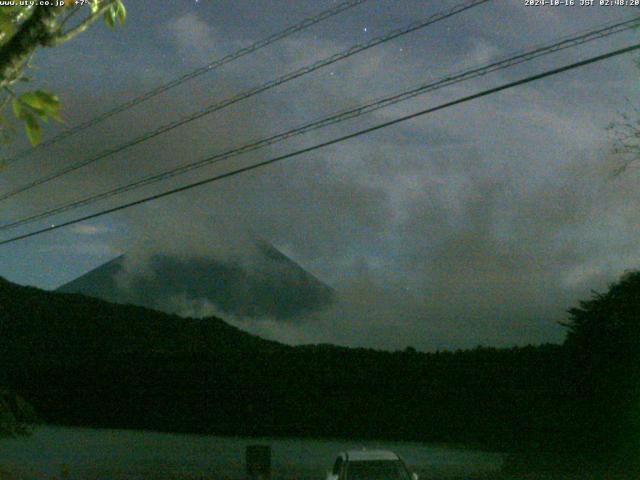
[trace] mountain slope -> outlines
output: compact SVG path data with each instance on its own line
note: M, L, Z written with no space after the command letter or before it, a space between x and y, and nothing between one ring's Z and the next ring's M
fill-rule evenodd
M121 305L82 295L50 292L31 287L23 287L0 278L0 332L4 349L19 350L35 353L54 353L61 356L66 353L83 353L116 355L125 353L150 352L169 354L176 352L207 353L233 350L285 348L284 346L244 332L215 317L199 319L185 318L133 305Z
M143 270L131 272L126 266L129 256L123 255L60 287L58 291L66 293L79 293L119 303L139 305L181 315L205 316L213 310L224 314L242 317L268 317L280 320L292 320L327 306L333 301L333 290L275 248L264 242L258 242L259 259L245 265L235 261L223 261L195 256L187 258L162 254L153 255Z

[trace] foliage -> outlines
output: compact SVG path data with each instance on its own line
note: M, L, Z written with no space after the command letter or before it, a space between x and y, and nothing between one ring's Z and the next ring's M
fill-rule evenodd
M321 436L358 438L375 437L470 443L493 448L525 448L527 441L541 441L550 425L557 425L557 406L567 402L562 383L564 370L561 347L552 345L506 349L482 348L456 352L424 353L413 350L393 352L344 348L325 345L292 347L260 339L236 329L216 318L196 320L177 317L130 305L116 305L79 295L54 293L0 282L0 335L7 343L0 351L0 380L28 398L46 421L89 426L122 427L224 434Z
M578 307L569 309L570 319L565 325L568 329L566 344L575 349L579 349L592 355L614 355L624 357L625 361L632 362L638 358L640 341L640 271L632 271L623 275L619 281L611 285L606 293L593 292L591 300L581 301Z
M41 90L37 90L25 93L19 96L13 96L12 103L13 111L17 119L24 121L27 135L31 144L36 145L40 142L41 136L41 130L38 118L46 122L50 117L61 122L60 113L60 102L56 96Z
M5 97L0 103L0 130L5 141L11 138L9 127L3 115L4 108L11 101L15 117L24 124L27 137L34 147L41 141L41 121L52 119L60 121L60 102L54 94L41 90L14 93L13 87L30 80L24 74L30 59L39 47L54 47L70 40L86 30L94 22L101 16L110 28L125 22L126 10L122 0L86 0L78 2L67 0L66 4L59 6L7 6L0 8L0 86ZM78 20L77 14L81 12L88 12Z
M617 120L608 125L607 130L613 143L613 153L619 159L620 163L613 173L616 176L621 174L631 167L640 157L640 111L636 106L631 113L620 112Z
M24 70L28 67L30 58L39 47L52 47L65 43L84 31L97 19L102 15L108 25L112 28L118 23L122 24L127 16L122 0L89 0L78 2L69 0L58 6L35 5L36 2L21 2L29 5L0 6L0 91L4 98L0 99L0 140L6 142L12 138L12 124L5 118L4 111L10 102L17 121L23 123L30 143L34 146L41 142L41 122L46 122L50 119L61 121L60 110L60 101L56 95L40 89L24 91L16 93L14 88L30 79L24 75ZM11 395L5 391L0 391L0 433L14 434L27 432L27 426L31 417L28 405L21 397ZM76 21L78 12L89 10L87 14Z
M32 427L36 423L37 418L33 409L22 397L7 390L0 390L0 436L12 436L25 434L29 433Z
M631 459L640 463L640 271L633 271L625 274L604 293L593 292L591 299L580 302L579 306L569 310L570 318L566 324L568 332L565 344L571 356L574 366L572 378L576 388L576 401L572 409L572 422L575 429L574 433L585 449L590 445L597 448L597 454L608 456L618 463L628 464Z
M620 161L620 165L613 171L613 175L617 176L623 173L632 165L640 159L640 109L636 106L631 106L631 113L623 112L619 112L618 119L608 125L607 130L613 143L613 153L617 156ZM640 58L635 60L639 69L640 67ZM633 105L629 98L625 98L628 104ZM640 27L635 28L640 30Z
M5 344L0 350L0 381L28 398L48 423L239 435L281 435L395 439L459 443L519 453L535 463L544 457L546 465L568 465L567 459L581 459L583 471L593 471L592 463L625 468L637 455L638 416L640 293L640 272L631 272L603 294L598 293L571 310L565 344L422 353L413 348L392 352L319 345L293 347L264 340L236 329L217 318L187 319L129 305L118 305L75 294L62 294L14 285L0 279L0 336Z

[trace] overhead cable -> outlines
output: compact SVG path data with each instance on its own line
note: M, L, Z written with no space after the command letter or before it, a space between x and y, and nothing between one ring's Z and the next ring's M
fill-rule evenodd
M9 165L27 156L33 152L47 148L69 137L98 124L115 115L130 109L152 98L176 87L192 79L212 71L245 56L253 53L293 34L304 30L314 25L363 3L369 0L347 0L314 16L309 17L294 25L288 27L283 30L200 67L125 102L99 115L66 130L32 148L27 149L6 160L4 165Z
M0 201L3 201L28 190L71 173L100 160L121 152L163 134L246 99L262 93L266 91L364 51L443 20L485 3L492 0L472 0L431 16L426 19L412 23L401 29L394 30L382 36L374 38L367 42L352 46L348 49L324 59L286 74L261 85L242 92L222 101L212 104L197 112L159 127L123 144L105 150L94 156L87 158L0 195Z
M619 22L563 38L551 44L521 52L484 65L446 76L437 80L428 82L413 88L369 102L359 106L344 110L285 131L200 160L168 169L164 171L106 191L68 202L29 216L0 226L0 231L14 228L62 213L149 185L175 177L197 169L257 150L312 131L364 115L432 91L485 75L492 72L508 68L553 53L635 28L640 24L640 16L632 19Z
M640 49L639 43L554 69L530 76L451 101L407 115L343 136L250 165L190 183L186 185L149 196L77 218L55 225L20 235L1 241L0 245L4 245L66 227L75 224L156 200L244 173L255 170L304 154L401 123L422 116L522 85L624 54Z

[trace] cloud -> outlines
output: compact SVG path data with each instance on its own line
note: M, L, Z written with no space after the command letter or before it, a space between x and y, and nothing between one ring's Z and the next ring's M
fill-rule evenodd
M143 271L153 253L206 256L249 263L256 262L251 237L266 239L336 290L341 298L332 309L295 324L282 324L269 319L226 318L244 329L288 342L322 342L395 348L411 345L421 349L452 348L482 344L503 345L561 341L564 332L555 322L563 319L567 308L640 262L636 225L640 224L637 174L610 181L606 174L615 163L604 129L615 114L612 98L637 91L636 83L619 81L637 74L631 59L622 60L577 72L452 108L277 164L110 216L113 249L137 252L131 270ZM595 16L567 8L541 14L506 4L504 8L458 19L396 42L392 42L175 130L58 182L55 190L42 189L10 205L15 216L143 177L289 128L300 123L501 56L557 34L593 26ZM330 36L319 29L278 44L245 61L205 76L51 151L66 162L77 160L300 66L341 50L360 40L347 32L361 32L362 18L344 17ZM358 119L104 202L103 208L282 154L495 85L585 54L591 46L442 90ZM230 32L226 17L214 18L202 9L163 20L153 39L165 37L167 49L155 64L169 72L186 57L189 64L201 65L260 37L252 27ZM416 18L416 8L407 7L371 30L387 30ZM17 185L34 173L30 165L11 170L2 181ZM190 311L220 313L208 304L189 304L185 298L170 298ZM56 167L41 157L44 172ZM282 25L273 23L263 27L275 31ZM75 101L80 110L84 101L80 95Z
M108 232L110 230L106 226L100 225L76 224L69 229L74 233L81 235L89 236L98 235Z
M217 32L215 26L202 19L196 12L190 12L168 22L159 29L159 35L168 35L182 55L187 55L194 60L206 64L234 50L238 45L234 42L225 41L224 37ZM228 48L228 52L224 50Z

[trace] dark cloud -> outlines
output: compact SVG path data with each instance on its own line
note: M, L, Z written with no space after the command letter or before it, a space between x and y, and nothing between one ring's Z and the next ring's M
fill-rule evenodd
M46 236L23 247L25 253L47 250L51 263L72 264L40 281L38 262L24 267L8 260L3 274L39 284L60 284L107 258L142 244L141 257L193 254L252 262L251 236L261 236L336 290L339 299L328 310L302 315L297 323L235 317L211 304L199 312L220 314L249 331L290 342L336 342L340 344L400 348L410 344L426 349L561 341L563 332L556 322L563 319L566 308L640 263L637 174L610 181L608 175L615 163L604 128L625 105L624 97L638 98L637 70L629 56L456 107L269 167L109 217L86 226L89 230ZM3 215L6 219L138 178L268 135L320 116L535 45L627 15L632 11L592 8L526 8L519 2L497 2L377 48L200 120L12 201ZM46 80L63 95L73 124L327 6L331 2L222 2L213 5L159 2L151 12L137 3L130 8L130 24L118 35L99 28L54 55L38 57ZM18 184L34 174L58 168L256 84L431 13L433 4L409 0L401 2L373 2L159 97L3 174L4 184ZM601 52L634 38L627 35L556 55L424 96L359 119L172 180L169 186L280 154L550 67ZM160 184L120 198L129 200L167 187ZM107 229L99 235L87 234L92 227ZM456 2L437 2L438 10Z

